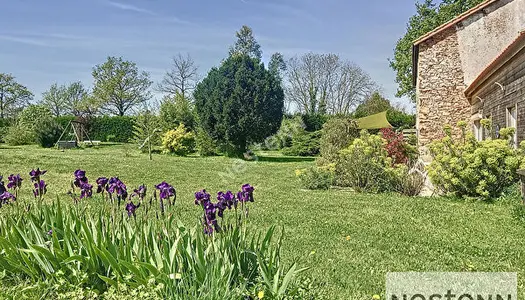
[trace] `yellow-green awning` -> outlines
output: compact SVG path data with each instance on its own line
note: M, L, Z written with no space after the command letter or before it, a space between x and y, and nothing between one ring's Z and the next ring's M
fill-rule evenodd
M387 111L385 111L380 113L361 118L354 120L357 122L359 129L373 129L390 128L394 127L388 122L387 117Z

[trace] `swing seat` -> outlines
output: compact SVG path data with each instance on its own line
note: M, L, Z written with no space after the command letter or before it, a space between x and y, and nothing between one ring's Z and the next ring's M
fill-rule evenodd
M74 141L58 141L57 144L58 149L69 149L76 148L78 146L77 142L73 140Z

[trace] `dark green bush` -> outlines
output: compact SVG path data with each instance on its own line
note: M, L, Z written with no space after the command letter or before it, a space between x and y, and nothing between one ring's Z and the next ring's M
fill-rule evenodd
M66 128L70 121L73 121L77 118L74 116L61 116L59 117L55 117L55 120L61 127Z
M416 122L416 118L415 114L408 114L402 111L395 109L389 109L387 112L387 119L389 122L395 129L400 130L406 129L415 128Z
M212 156L217 155L218 149L216 144L212 137L203 129L199 127L198 129L197 127L197 133L195 139L196 144L196 148L200 156Z
M304 129L309 132L314 132L322 129L324 123L328 120L328 116L320 114L306 114L301 116L302 120L304 124Z
M63 128L59 123L52 119L49 119L41 124L41 126L36 129L36 140L39 145L45 148L53 147L60 137L61 133L63 132Z
M292 146L284 149L282 151L284 155L293 156L315 156L319 154L320 150L320 145L321 131L309 132L304 131L300 133L293 136L292 141Z
M125 116L115 116L111 117L107 116L91 118L88 125L89 131L89 137L93 140L107 141L108 137L113 142L118 142L125 143L130 141L134 137L133 133L134 119L133 117Z

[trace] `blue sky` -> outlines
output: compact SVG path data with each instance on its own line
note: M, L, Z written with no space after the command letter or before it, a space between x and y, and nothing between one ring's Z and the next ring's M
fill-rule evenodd
M267 61L273 52L280 52L287 58L307 52L335 53L358 64L371 75L374 80L382 86L384 94L394 102L404 103L408 107L413 106L405 99L396 99L394 95L396 90L395 75L388 65L388 58L392 57L395 43L404 33L408 18L416 11L413 0L220 0L28 0L5 0L0 11L0 72L11 73L35 94L35 100L39 100L42 93L54 82L61 84L79 80L89 87L92 83L91 70L93 66L104 62L107 56L121 56L136 63L142 69L151 73L152 80L158 82L169 67L172 56L178 53L190 53L198 65L201 76L227 56L228 48L235 40L235 32L244 24L251 26L263 50L263 59Z

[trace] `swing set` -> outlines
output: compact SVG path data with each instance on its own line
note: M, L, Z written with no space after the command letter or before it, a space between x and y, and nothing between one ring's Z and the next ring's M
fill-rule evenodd
M93 147L99 141L92 141L89 137L84 123L79 121L72 120L68 122L68 123L55 145L59 149L69 149L78 147L81 144L89 144ZM83 140L85 136L88 140Z

